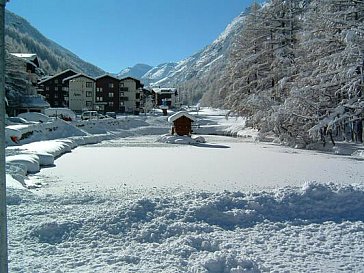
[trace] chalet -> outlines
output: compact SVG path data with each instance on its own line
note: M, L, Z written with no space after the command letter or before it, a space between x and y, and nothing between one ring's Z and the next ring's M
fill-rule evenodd
M39 61L37 55L35 54L16 53L15 53L9 53L12 55L18 58L20 58L24 60L26 64L26 72L34 74L36 71L36 69L40 67Z
M38 84L38 93L44 96L49 103L51 107L68 107L69 95L67 87L63 86L63 80L72 76L79 74L72 69L68 69L57 74L53 76L48 77L42 80Z
M168 117L168 122L173 123L172 130L172 135L175 133L180 136L187 135L189 135L188 136L192 134L192 122L196 121L195 120L195 117L194 117L187 112L185 111L180 111Z
M175 88L153 88L153 91L155 98L154 97L155 104L157 107L164 106L170 108L174 108L174 107L176 103L176 98L178 95L177 89Z
M64 89L68 91L68 106L72 111L77 112L81 112L85 110L95 110L94 100L96 87L95 79L81 73L73 75L62 80L62 85Z
M124 105L120 105L120 100L121 96L120 95L119 86L120 80L117 78L107 74L96 78L96 95L95 106L100 110L106 112L125 112Z
M49 107L49 105L42 96L37 94L36 86L39 78L42 74L39 64L38 58L36 54L31 54L11 53L7 55L7 82L8 88L12 90L12 92L6 92L7 103L6 104L6 110L9 116L17 115L24 112L42 112L45 108Z

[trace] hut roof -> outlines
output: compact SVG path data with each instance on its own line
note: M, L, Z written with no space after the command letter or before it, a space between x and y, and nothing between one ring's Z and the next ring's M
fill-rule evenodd
M189 112L183 111L179 111L172 115L168 118L168 122L172 123L173 122L181 117L185 116L186 117L192 121L196 121L196 118L188 113Z

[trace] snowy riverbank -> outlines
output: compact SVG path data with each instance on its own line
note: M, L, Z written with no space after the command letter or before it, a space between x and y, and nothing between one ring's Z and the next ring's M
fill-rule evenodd
M142 135L164 135L170 131L170 125L167 121L167 117L161 116L159 112L153 115L145 116L122 116L117 119L108 118L108 119L84 121L78 121L70 123L59 120L60 119L47 122L27 125L15 125L7 126L6 131L6 168L8 176L8 186L19 187L18 183L26 187L25 181L28 173L37 173L41 168L46 167L53 166L56 158L66 153L79 146L98 143L104 140ZM200 134L226 134L237 135L244 130L244 120L235 118L225 121L224 116L225 111L217 110L213 110L207 108L200 112L195 131ZM254 137L255 131L248 131L253 134L248 137ZM16 142L12 141L14 136L16 137Z

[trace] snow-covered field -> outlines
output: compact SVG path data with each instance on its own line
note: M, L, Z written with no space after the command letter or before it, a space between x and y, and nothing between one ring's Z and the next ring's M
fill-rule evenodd
M159 135L167 133L169 129L164 117L137 117L111 124L107 121L94 124L84 123L74 129L77 137L68 136L62 126L51 131L50 141L36 142L44 139L44 134L32 133L33 141L24 141L23 145L7 147L8 174L8 200L10 272L232 272L364 272L364 170L362 156L363 147L353 145L341 144L334 151L346 154L342 155L286 148L270 143L254 143L254 131L242 130L242 121L234 118L225 119L222 112L205 111L199 113L197 133L232 134L252 138L236 138L203 135L207 142L193 145L184 145L155 142ZM57 139L57 129L62 133L62 139Z

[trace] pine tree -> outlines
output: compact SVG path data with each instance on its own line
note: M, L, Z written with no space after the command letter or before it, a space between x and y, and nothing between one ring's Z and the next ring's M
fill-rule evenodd
M349 121L353 113L345 113L345 109L342 105L353 104L362 96L363 80L363 35L364 3L350 0L317 0L311 2L308 10L304 17L304 26L300 40L300 56L298 64L300 71L290 96L285 105L286 111L284 120L290 120L293 136L302 138L307 143L311 141L309 133L315 132L315 138L321 130L334 125L338 126Z

